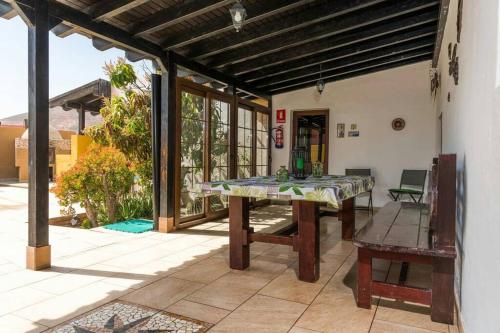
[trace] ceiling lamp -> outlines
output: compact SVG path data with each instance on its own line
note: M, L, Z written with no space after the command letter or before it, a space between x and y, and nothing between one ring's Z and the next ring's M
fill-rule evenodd
M246 10L241 3L240 0L238 0L229 11L232 19L233 25L235 28L237 32L239 32L243 25L247 14L246 15Z
M321 95L325 87L325 83L323 79L322 78L322 66L320 63L320 77L316 84L317 91L318 91L320 95Z

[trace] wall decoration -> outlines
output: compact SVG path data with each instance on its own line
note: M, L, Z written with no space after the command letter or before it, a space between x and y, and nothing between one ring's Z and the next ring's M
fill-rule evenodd
M392 121L392 126L393 130L398 131L400 131L404 129L405 125L405 120L402 118L397 118Z
M437 68L431 68L430 70L431 88L431 94L434 98L435 99L437 95L437 91L440 85L439 78L439 74Z
M337 138L344 138L345 136L345 124L343 123L338 123L337 126Z
M349 131L348 134L349 137L359 137L359 131Z
M459 0L458 2L457 21L456 26L457 24L457 42L460 43L462 26L462 18L463 4L463 0Z
M449 43L448 49L449 63L449 75L453 77L455 85L458 85L459 77L459 58L457 55L457 44L455 44L452 48L452 43Z
M355 130L357 130L357 124L351 124L350 129L354 131Z
M285 123L286 121L286 109L277 109L276 112L276 123Z

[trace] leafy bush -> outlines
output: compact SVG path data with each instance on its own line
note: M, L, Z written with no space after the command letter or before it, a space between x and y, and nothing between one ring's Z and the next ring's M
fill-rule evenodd
M142 80L137 77L133 67L125 62L124 58L120 58L114 63L107 63L104 68L106 73L114 87L120 89L124 94L107 99L100 111L103 121L99 124L86 128L85 134L91 137L94 142L106 146L112 146L123 152L131 163L133 169L140 179L139 185L146 191L152 193L152 168L151 103L151 96L150 81L147 76Z
M139 191L137 192L132 192L125 196L120 201L118 205L118 212L120 219L125 220L141 218L150 218L153 214L153 205L152 198L151 194L143 191Z
M109 147L103 147L95 144L90 146L86 153L80 157L76 164L70 169L62 174L57 178L56 185L52 190L59 200L60 205L64 207L69 214L74 215L75 211L71 205L78 203L85 208L86 214L91 226L96 228L98 225L99 215L105 215L104 222L114 223L118 217L117 210L118 203L125 195L129 193L133 184L133 173L130 169L125 155L115 148Z

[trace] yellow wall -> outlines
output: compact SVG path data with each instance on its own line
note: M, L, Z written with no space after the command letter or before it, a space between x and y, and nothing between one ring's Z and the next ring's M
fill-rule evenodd
M87 136L71 134L73 132L64 131L60 131L62 138L71 138L71 154L56 154L55 165L55 175L56 177L73 166L81 155L86 152L87 149L91 142L91 139ZM20 182L24 182L28 181L28 149L17 149L15 152L15 160L13 155L11 161L15 161L15 166L17 166L19 171L15 172L13 178L17 177ZM14 151L14 143L12 143L12 148Z
M17 178L17 171L15 163L15 139L21 136L25 130L25 128L21 126L0 126L0 179L13 179Z
M56 177L60 176L61 174L69 169L74 165L74 161L73 160L72 155L66 154L56 154Z
M71 138L71 154L73 162L76 162L79 157L84 153L85 153L87 149L91 142L92 142L90 137L82 135L72 135Z

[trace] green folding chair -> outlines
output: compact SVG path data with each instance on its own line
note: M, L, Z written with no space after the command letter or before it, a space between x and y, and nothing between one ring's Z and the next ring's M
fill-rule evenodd
M389 189L389 193L391 197L394 201L398 201L405 195L409 195L412 200L416 203L420 203L423 197L424 191L425 182L427 174L427 170L403 170L400 183L400 187L397 189Z
M345 169L345 172L346 176L371 176L371 169ZM369 195L368 205L366 206L356 206L355 209L360 210L366 210L373 215L373 206L372 193L372 189L367 192Z

